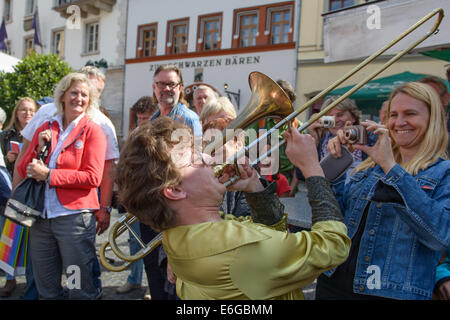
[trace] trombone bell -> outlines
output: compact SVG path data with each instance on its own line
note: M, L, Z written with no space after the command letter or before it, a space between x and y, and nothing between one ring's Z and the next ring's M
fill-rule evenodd
M233 121L229 123L226 129L222 133L223 139L216 139L205 147L205 153L208 149L208 152L215 151L222 147L225 143L233 137L233 135L227 135L227 130L247 129L252 124L259 120L266 118L283 119L295 111L294 110L290 99L283 89L274 81L266 75L256 71L249 74L248 82L252 93L250 99L250 100L245 108Z
M244 129L256 121L267 117L283 119L294 111L292 104L288 96L280 86L269 77L262 73L256 71L249 74L249 79L248 79L252 94L249 102L240 115L227 126L227 129Z

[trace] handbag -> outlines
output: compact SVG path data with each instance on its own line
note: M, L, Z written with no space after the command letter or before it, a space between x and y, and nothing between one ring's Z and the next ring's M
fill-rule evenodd
M31 227L39 216L40 216L44 208L44 204L46 181L38 181L32 178L27 177L13 190L5 208L4 215L11 220L20 225L27 227ZM44 162L48 155L50 142L47 142L39 153L37 159Z

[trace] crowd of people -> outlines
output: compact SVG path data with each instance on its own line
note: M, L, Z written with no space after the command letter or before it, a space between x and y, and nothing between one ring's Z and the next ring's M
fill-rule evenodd
M248 143L245 130L212 152L205 152L213 134L224 131L237 116L234 104L209 86L201 85L194 90L192 106L185 100L182 71L174 65L160 65L153 75L153 96L140 97L132 107L130 129L120 151L114 126L99 102L106 77L95 67L85 67L62 78L56 86L53 97L37 101L27 97L20 99L13 110L8 124L0 134L2 211L12 190L26 178L45 182L44 210L29 231L24 299L99 299L102 295L101 270L95 248L96 236L109 229L112 206L121 214L130 213L138 218L132 229L146 244L161 232L162 245L131 265L129 275L115 293L122 294L141 287L144 271L148 282L147 299L159 300L196 299L303 299L302 288L317 280L316 300L450 299L449 232L450 205L449 116L446 111L450 98L446 85L438 78L432 77L400 85L379 108L380 121L362 120L356 102L347 98L326 114L334 118L334 126L328 127L317 121L300 133L298 120L281 127L278 137L286 139L286 144L272 160L253 168L247 159L224 168L219 177L215 169L218 159L222 161ZM299 180L305 184L312 213L311 229L296 229L288 225L281 198L295 196ZM339 159L344 148L350 151L354 162L334 181L327 180L320 162L327 154ZM351 143L345 136L346 127L360 125L367 133L366 144ZM78 287L63 287L61 281L69 266L79 266L81 278ZM5 287L0 290L0 296L9 296L16 288L15 274L7 274ZM293 105L296 99L295 91L287 81L277 80ZM252 125L254 129L271 129L279 120L266 119ZM46 162L34 159L46 143L50 151ZM130 255L141 249L134 235L129 233ZM339 98L332 95L323 101L322 110ZM238 181L226 187L224 182L236 174ZM173 138L180 132L186 133L181 141ZM263 145L263 153L271 149L271 142ZM7 118L0 113L2 126ZM5 221L2 215L0 232ZM446 73L450 82L450 67Z

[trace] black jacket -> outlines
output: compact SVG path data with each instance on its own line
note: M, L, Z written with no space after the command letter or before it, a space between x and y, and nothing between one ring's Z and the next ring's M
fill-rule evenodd
M7 154L11 149L10 145L10 141L15 141L21 143L23 138L19 130L14 126L9 129L5 131L0 132L0 145L6 167L11 176L13 175L14 167L15 162L11 163L7 160L6 156Z

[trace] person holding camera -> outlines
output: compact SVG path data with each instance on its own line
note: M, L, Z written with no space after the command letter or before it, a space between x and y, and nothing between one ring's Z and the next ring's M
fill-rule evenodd
M319 156L319 160L325 157L328 153L327 149L328 141L336 136L337 132L345 126L349 122L357 126L360 122L360 112L354 100L347 98L337 105L331 110L327 112L326 117L322 117L320 120L315 122L308 127L308 132L314 139L318 148ZM322 103L321 111L341 97L339 96L330 96ZM361 152L355 155L356 158L361 160ZM335 120L328 120L331 116Z
M328 142L333 138L336 137L337 132L342 129L346 125L360 125L360 112L354 100L347 98L337 105L324 116L317 121L311 124L308 128L308 132L314 139L318 149L319 161L326 157L330 153L327 149ZM352 153L353 159L353 164L347 169L347 173L351 173L355 166L367 158L366 154L360 150L355 149ZM321 111L341 97L334 94L334 96L330 96L322 103ZM367 136L367 144L372 146L376 143L377 136L369 132ZM296 169L296 174L299 179L301 179L301 173L299 169Z
M450 163L447 159L446 148L448 140L444 112L440 105L439 97L430 86L412 81L397 88L390 95L386 127L374 122L365 122L361 124L378 136L378 142L372 147L361 144L352 144L351 148L365 152L370 156L355 168L355 172L347 183L341 178L332 183L335 195L341 207L352 243L348 260L334 270L323 274L318 279L316 291L316 299L431 299L435 282L435 269L443 252L450 244L450 187ZM343 144L349 146L344 134L344 130L339 130L336 137L330 140L328 149L334 157L340 156Z

